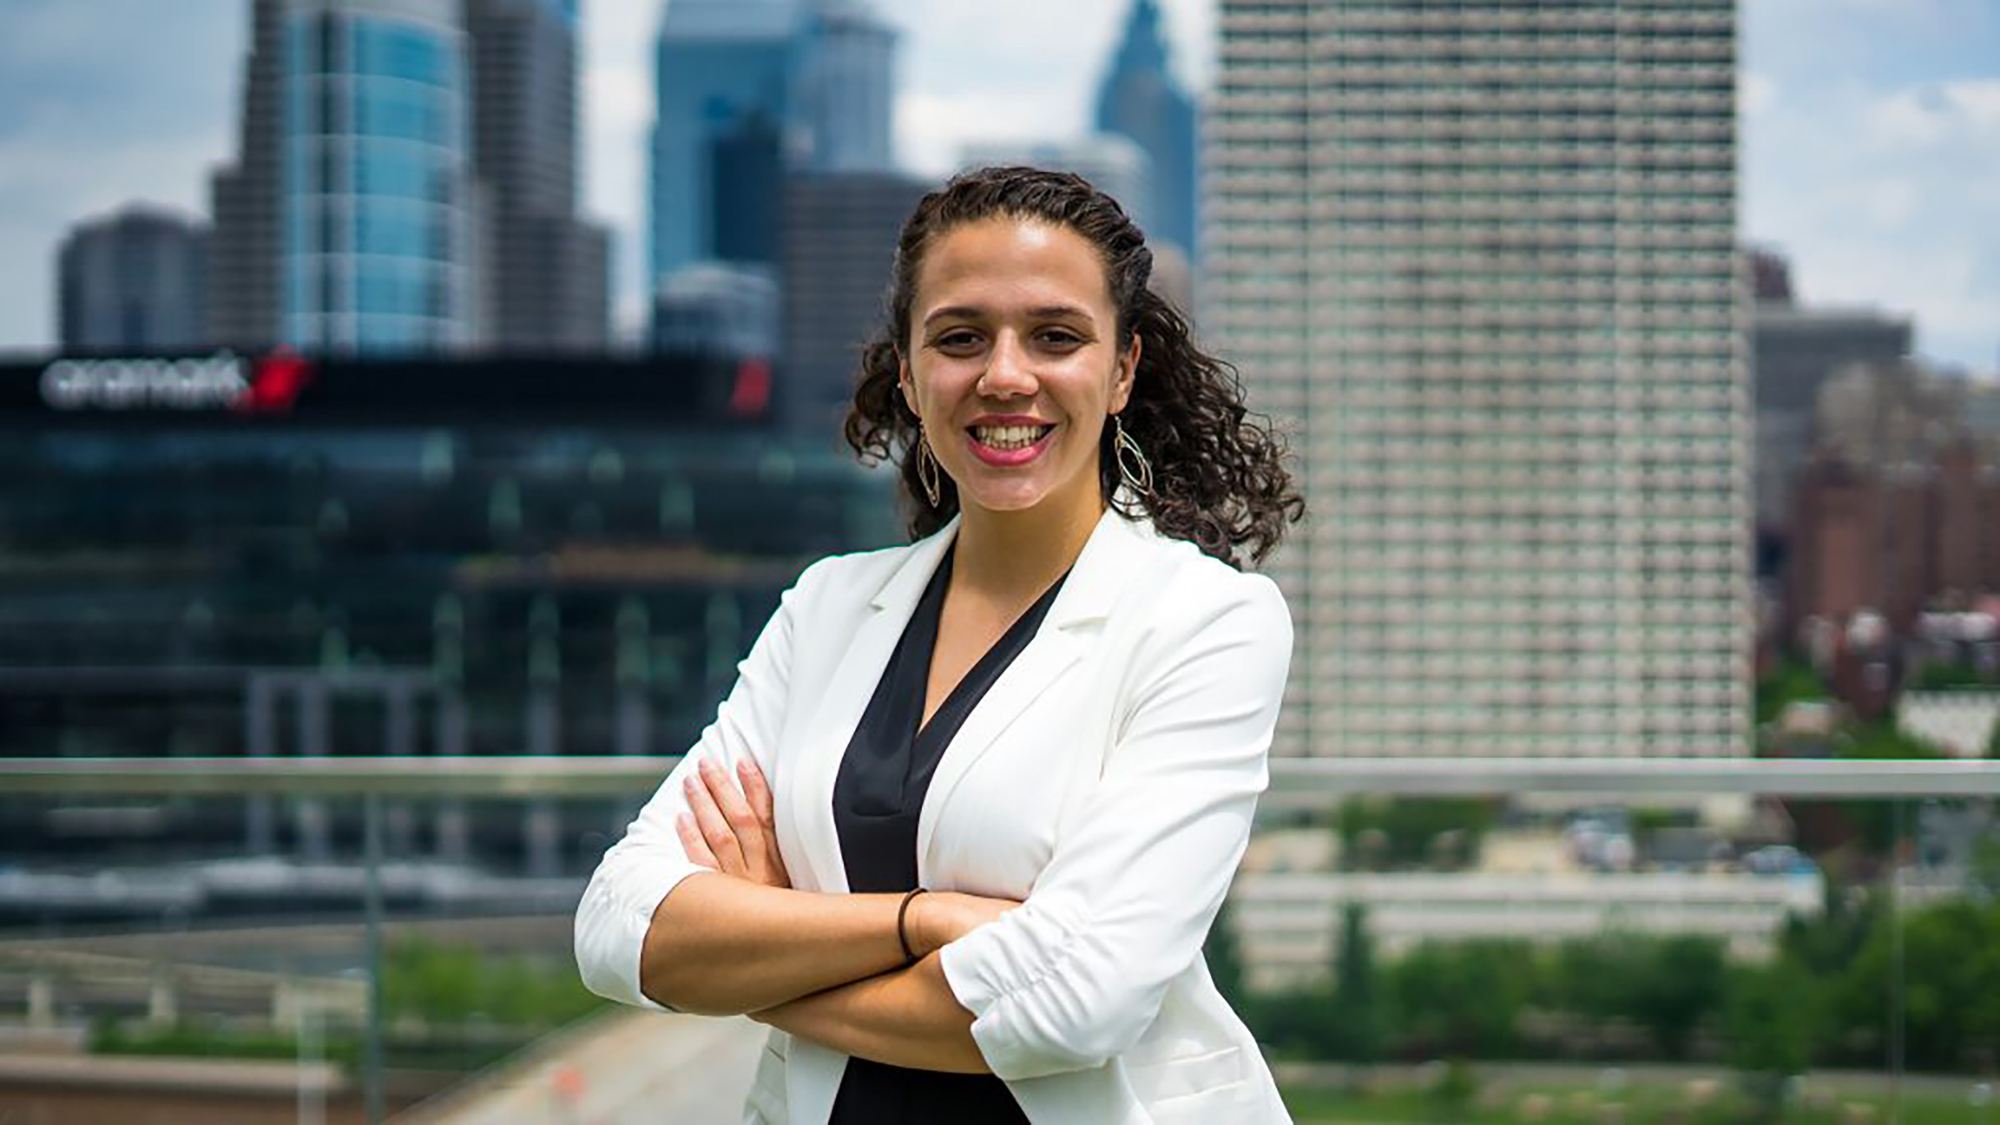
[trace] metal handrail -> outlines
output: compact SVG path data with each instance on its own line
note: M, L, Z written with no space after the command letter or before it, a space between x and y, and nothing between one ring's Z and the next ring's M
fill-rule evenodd
M1266 807L1316 807L1337 796L1355 794L1407 795L1564 793L1640 797L1726 794L1803 797L1898 798L2000 796L2000 760L1952 760L1495 758L1273 758ZM675 756L536 756L259 758L0 758L0 794L86 794L99 796L240 795L450 797L632 797L650 793L679 759Z

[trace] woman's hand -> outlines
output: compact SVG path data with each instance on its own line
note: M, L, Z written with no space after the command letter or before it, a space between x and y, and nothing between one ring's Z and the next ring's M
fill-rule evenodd
M1019 901L953 892L936 892L919 895L910 901L905 929L913 952L922 957L998 918L1020 905Z
M733 783L722 766L711 758L703 756L696 771L685 779L685 790L690 812L677 817L676 830L690 861L720 872L773 887L788 888L792 886L779 849L775 829L772 793L760 770L748 756L739 761L736 770L737 781Z

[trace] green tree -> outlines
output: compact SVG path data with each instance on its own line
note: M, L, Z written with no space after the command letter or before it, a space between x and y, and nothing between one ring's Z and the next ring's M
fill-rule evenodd
M1978 669L1969 663L1933 663L1925 666L1913 686L1914 690L1925 691L1939 691L1966 688L1978 688L1988 686L1988 681L1979 673Z
M1906 1063L1911 1069L1952 1070L1972 1065L2000 1046L2000 902L1958 898L1903 912L1901 997ZM1890 991L1897 948L1894 916L1886 911L1879 915L1865 945L1835 983L1833 1025L1842 1030L1844 1039L1879 1052L1887 1037L1891 1016Z
M1699 935L1676 935L1651 940L1633 948L1636 955L1630 985L1631 1017L1649 1030L1669 1059L1687 1058L1696 1032L1704 1021L1722 1012L1727 992L1727 964L1722 941Z
M1336 955L1334 1000L1338 1008L1342 1042L1340 1056L1362 1064L1380 1060L1384 1027L1379 976L1375 961L1372 936L1368 928L1366 906L1351 902L1344 907L1341 941Z
M1212 924L1203 947L1209 971L1219 992L1234 1005L1242 999L1244 990L1241 962L1231 903L1226 899Z
M1758 682L1756 689L1756 714L1758 724L1773 722L1788 704L1797 701L1824 701L1828 693L1811 665L1796 654L1788 653L1781 657L1775 668Z
M1812 1027L1819 991L1815 979L1791 959L1781 956L1765 964L1738 968L1730 987L1726 1018L1730 1064L1741 1074L1759 1121L1776 1122L1782 1117L1785 1081L1806 1069L1812 1052Z
M1382 858L1391 866L1408 867L1427 863L1463 867L1476 859L1483 836L1497 817L1499 808L1491 799L1461 798L1354 799L1341 804L1337 819L1344 866L1354 868L1369 849L1363 845L1376 833L1387 848Z
M1389 976L1403 1050L1429 1057L1501 1057L1511 1052L1516 1044L1518 1019L1536 986L1537 962L1534 949L1527 942L1499 939L1472 939L1448 943L1424 942L1394 964Z
M1595 1021L1630 1021L1648 1030L1663 1053L1675 1059L1687 1057L1701 1024L1722 1014L1727 990L1726 954L1720 940L1698 935L1663 936L1613 931L1567 941L1555 950L1553 999L1556 1005Z

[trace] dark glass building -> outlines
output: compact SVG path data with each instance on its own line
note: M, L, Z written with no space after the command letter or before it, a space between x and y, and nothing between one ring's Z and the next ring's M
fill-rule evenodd
M206 226L172 214L136 205L115 215L75 226L58 249L58 334L64 348L76 352L109 350L170 351L201 348L207 341L206 300L209 239Z
M826 452L829 442L786 442L770 426L769 368L761 363L309 363L282 355L256 361L225 355L202 359L60 360L42 366L0 366L0 487L13 499L0 516L8 564L0 585L0 722L6 755L381 754L381 723L347 719L341 710L302 748L287 718L274 745L260 745L247 711L259 679L334 686L344 677L411 675L433 713L409 748L412 753L676 753L692 741L781 592L812 558L898 539L888 478ZM539 694L562 715L558 743L539 746L524 731L523 701ZM643 701L650 732L636 742L617 728L620 694ZM351 702L362 713L383 702L365 691ZM463 729L438 718L462 707Z
M784 253L780 276L784 358L778 388L780 421L792 431L830 444L851 399L862 347L883 319L883 302L901 226L931 185L928 181L891 173L798 174L787 178L783 213Z
M1139 145L1151 162L1153 225L1146 230L1150 238L1173 242L1193 258L1198 253L1198 152L1197 119L1193 100L1172 74L1157 0L1135 0L1120 44L1097 94L1095 126L1099 132L1121 134Z
M652 138L650 288L683 267L710 260L771 264L777 260L781 172L887 172L891 167L894 32L861 0L675 0L666 7L656 48L656 122Z

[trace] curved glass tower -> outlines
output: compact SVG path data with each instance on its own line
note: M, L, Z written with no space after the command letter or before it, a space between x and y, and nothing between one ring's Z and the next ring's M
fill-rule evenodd
M293 0L285 14L280 211L282 216L280 285L281 339L288 345L310 351L424 351L460 348L475 338L473 251L464 30L456 0Z

